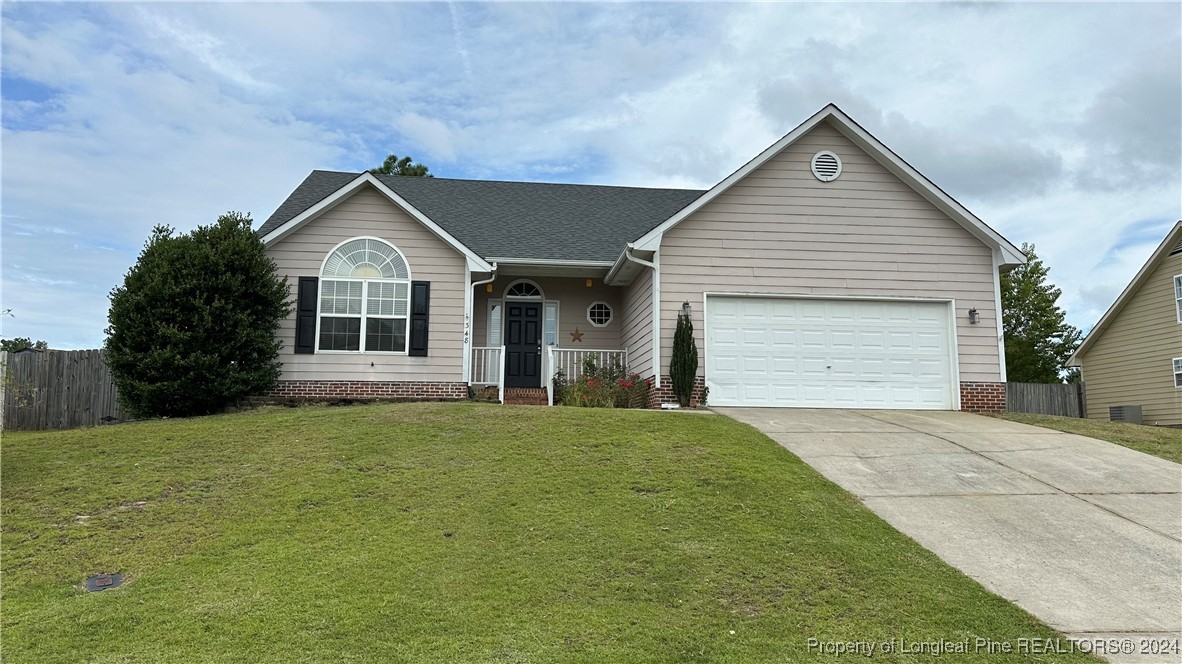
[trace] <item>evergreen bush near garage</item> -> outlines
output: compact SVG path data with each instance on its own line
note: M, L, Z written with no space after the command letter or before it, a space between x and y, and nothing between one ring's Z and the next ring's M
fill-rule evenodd
M681 407L689 407L692 395L698 366L698 354L693 334L693 326L687 307L679 313L673 342L672 355L670 363L670 376L673 391Z
M127 272L123 284L111 291L106 344L107 360L123 406L137 417L186 416L215 412L246 397L262 393L273 386L281 373L278 355L281 345L275 336L280 321L290 313L287 282L278 275L247 215L230 211L215 222L179 236L168 226L155 227L135 265Z

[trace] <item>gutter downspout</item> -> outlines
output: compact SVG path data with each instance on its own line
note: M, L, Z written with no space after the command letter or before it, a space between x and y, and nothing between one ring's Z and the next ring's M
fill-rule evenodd
M469 342L466 346L470 349L473 341L472 336L472 331L474 327L474 288L483 285L493 282L496 278L498 264L494 261L491 266L492 268L489 279L470 283L466 295L468 311L466 325ZM470 368L471 356L470 350L464 351L470 356L464 359L464 365L468 368L465 373L465 378L467 382L471 382ZM503 373L503 367L504 357L501 358L502 366L501 370ZM503 401L503 393L501 397Z
M474 282L470 285L473 287L484 285L491 282L495 281L498 268L498 264L494 261L491 265L492 269L490 278L485 280Z
M657 263L644 260L636 257L631 254L634 245L630 243L624 249L623 256L626 260L653 269L652 286L652 313L651 320L653 328L651 333L652 341L653 375L654 387L660 388L661 379L660 366L660 353L661 331L660 309L661 299L659 267ZM654 258L658 258L659 254L655 254Z

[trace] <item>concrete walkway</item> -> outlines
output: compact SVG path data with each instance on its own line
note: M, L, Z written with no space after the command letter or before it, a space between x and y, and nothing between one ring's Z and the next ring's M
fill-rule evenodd
M1012 601L1061 632L1080 639L1130 638L1138 647L1144 639L1182 640L1182 465L1094 439L966 413L939 411L877 411L717 408L719 412L760 429L830 479L857 496L880 517L992 591ZM1181 662L1182 654L1107 655L1114 662Z

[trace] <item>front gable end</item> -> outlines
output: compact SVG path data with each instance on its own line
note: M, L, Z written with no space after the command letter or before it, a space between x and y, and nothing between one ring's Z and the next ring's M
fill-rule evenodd
M323 390L341 382L369 380L390 390L421 390L423 385L444 384L451 395L460 395L465 366L465 323L470 289L467 257L371 184L363 183L267 241L267 254L274 262L278 273L286 278L297 306L280 324L277 335L281 342L282 384L293 390ZM344 334L365 337L364 344L338 346L328 327L340 313L355 318L362 311L341 303L358 296L335 286L335 291L325 291L324 284L339 279L324 272L336 257L338 248L369 239L385 243L397 253L403 294L395 290L391 310L366 303L366 313L396 318L392 332L396 339L404 330L405 338L392 342L393 352L383 352L381 327L375 326L372 341L378 352L371 352L370 328L346 328ZM302 397L312 394L298 391L286 396ZM427 344L428 304L431 341Z
M638 250L652 251L657 249L666 233L750 178L755 178L748 186L779 187L787 182L809 195L816 194L822 198L835 198L850 190L845 184L867 181L870 192L880 185L897 194L902 189L884 183L883 173L901 184L998 255L998 266L1011 266L1026 263L1020 250L957 202L842 112L831 104L803 123L693 202L632 244ZM885 195L879 199L885 211L893 208ZM838 149L824 148L825 141Z
M676 244L697 233L717 233L727 236L723 245L734 248L746 245L752 252L773 249L767 242L786 243L774 249L791 253L793 248L825 250L827 262L844 258L861 262L864 253L884 254L875 258L895 264L910 262L906 257L964 255L991 257L991 247L910 186L830 124L823 121L665 232L660 245ZM828 171L813 168L818 158L831 164ZM828 179L839 168L836 178Z
M399 221L412 223L427 231L444 244L465 257L469 270L487 272L492 270L491 265L370 173L363 173L285 222L273 225L269 222L261 231L264 244L270 247L310 224L316 224L318 219L345 202L350 201L360 195L372 199L376 197L383 201L384 205L371 204L374 210L385 207L384 213Z

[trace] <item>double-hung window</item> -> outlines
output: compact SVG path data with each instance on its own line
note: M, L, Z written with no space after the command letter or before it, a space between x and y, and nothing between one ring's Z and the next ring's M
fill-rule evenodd
M1173 358L1173 370L1175 386L1177 388L1182 388L1182 358Z
M340 245L327 257L321 271L318 320L318 351L406 353L410 286L410 271L405 259L395 247L377 238L355 238Z

